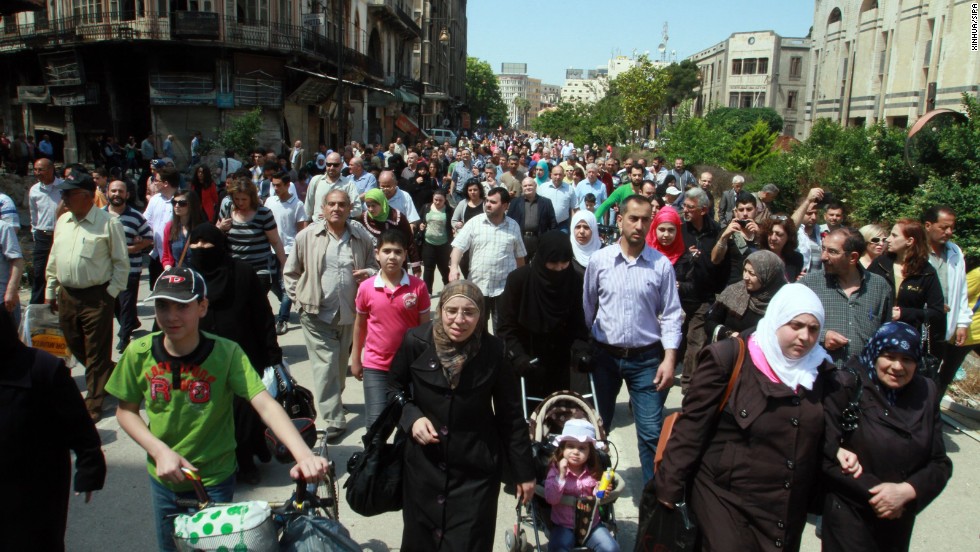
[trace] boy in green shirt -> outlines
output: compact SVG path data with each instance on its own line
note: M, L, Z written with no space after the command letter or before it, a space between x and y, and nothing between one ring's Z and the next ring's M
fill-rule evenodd
M210 495L216 502L232 502L236 468L233 408L233 394L248 399L266 424L282 441L298 462L289 473L295 479L314 480L327 473L327 460L314 455L296 430L285 412L267 391L239 345L229 340L199 331L199 321L207 312L206 286L202 277L191 269L178 267L163 272L147 300L155 305L157 322L162 331L135 340L126 348L105 388L120 401L116 415L120 425L147 453L159 550L175 550L173 538L173 515L181 512L176 503L177 498L194 498L192 487L181 470L186 468L197 472ZM139 407L144 400L149 424L140 416Z

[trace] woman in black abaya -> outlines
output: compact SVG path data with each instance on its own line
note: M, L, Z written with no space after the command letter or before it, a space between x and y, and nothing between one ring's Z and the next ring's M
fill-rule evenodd
M200 330L232 340L242 347L249 361L261 377L264 368L282 362L282 353L275 334L275 319L265 291L253 267L247 263L233 259L228 250L224 233L208 222L194 228L190 235L190 247L194 252L190 266L203 276L207 285L208 311L200 325ZM253 456L266 463L271 457L265 444L264 433L265 427L252 407L245 401L235 396L236 454L239 469L238 480L255 485L261 480Z
M539 249L530 265L522 266L509 274L500 304L498 336L504 340L516 371L526 378L527 394L543 398L552 392L570 389L570 363L587 351L588 330L585 325L582 298L583 280L571 266L573 254L568 235L557 230L544 233L539 240Z

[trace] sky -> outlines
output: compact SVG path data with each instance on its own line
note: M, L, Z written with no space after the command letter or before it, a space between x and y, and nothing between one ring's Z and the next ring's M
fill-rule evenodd
M649 53L651 59L659 59L658 45L662 42L663 24L668 23L668 55L674 50L678 61L727 39L734 32L771 30L784 37L802 37L807 35L812 24L815 0L691 0L667 2L660 0L607 0L603 2L572 0L561 2L538 0L468 0L467 5L468 55L489 62L495 73L500 73L502 62L528 63L528 76L541 79L547 84L563 85L567 68L590 69L606 65L612 56Z

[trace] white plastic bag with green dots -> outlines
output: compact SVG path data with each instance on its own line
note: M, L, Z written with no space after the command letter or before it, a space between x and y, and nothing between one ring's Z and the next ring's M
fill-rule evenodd
M271 510L267 502L257 501L250 501L223 506L217 506L204 509L194 514L183 514L176 517L174 523L174 538L180 552L274 552L278 550L276 529L271 516Z

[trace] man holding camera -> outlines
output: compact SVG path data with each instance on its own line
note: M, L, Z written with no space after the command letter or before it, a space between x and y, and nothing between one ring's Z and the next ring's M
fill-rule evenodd
M743 192L736 197L733 213L733 220L725 227L711 251L711 261L715 266L728 267L729 272L727 280L728 285L737 282L742 279L742 267L747 256L758 249L756 240L759 228L756 222L756 198L751 194Z
M833 199L831 195L820 188L812 188L791 216L792 220L798 227L798 250L804 258L803 269L804 273L821 269L821 253L823 236L840 226L843 218L843 209L841 208L837 226L824 232L823 225L817 225L818 212L821 207L827 207ZM824 218L829 222L832 218L828 216Z

